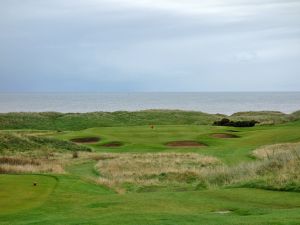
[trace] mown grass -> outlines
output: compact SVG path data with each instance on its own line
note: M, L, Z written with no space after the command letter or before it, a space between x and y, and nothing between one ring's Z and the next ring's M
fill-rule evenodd
M57 179L51 176L31 175L0 175L0 224L4 224L3 215L12 215L13 218L16 212L17 213L35 208L41 205L46 201L48 197L55 188L57 184ZM36 183L36 186L33 184Z
M154 129L148 126L114 127L91 128L86 130L62 133L58 133L52 136L64 140L69 140L73 138L84 137L100 137L101 139L98 143L85 145L91 148L96 152L129 153L166 152L183 152L181 153L192 152L199 153L216 157L228 164L236 164L243 160L252 160L251 156L252 150L264 145L289 142L295 142L300 141L300 121L286 123L286 124L262 126L247 128L236 128L209 126L204 125L200 126L191 125L171 126L155 126ZM182 147L171 147L166 145L166 143L181 140L190 140L197 141L206 145L206 147L190 147L186 148ZM216 138L211 135L216 133L225 133L237 135L239 138ZM102 146L106 143L115 141L122 143L120 147L108 147Z
M98 224L105 225L113 224L132 225L169 225L178 224L189 225L193 224L202 225L214 225L218 224L227 225L271 225L290 224L295 225L299 223L300 201L299 193L278 192L244 188L220 189L200 191L132 193L120 195L91 183L84 182L76 177L64 175L57 176L57 182L53 179L44 176L14 175L0 175L0 181L1 209L0 213L1 225L18 225L31 224L58 225L85 224L94 225ZM38 189L32 186L33 180L39 184Z

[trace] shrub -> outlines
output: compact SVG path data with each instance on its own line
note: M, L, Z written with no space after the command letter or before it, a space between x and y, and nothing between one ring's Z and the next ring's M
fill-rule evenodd
M225 126L242 127L251 127L255 126L256 122L257 124L258 122L254 120L246 121L230 121L229 119L225 118L223 118L223 119L219 121L215 121L213 124L213 125L218 126Z

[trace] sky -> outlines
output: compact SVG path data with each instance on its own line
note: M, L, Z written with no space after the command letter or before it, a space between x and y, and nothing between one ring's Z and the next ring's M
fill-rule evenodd
M158 91L162 92L199 91L300 91L300 0L42 0L0 0L0 92L95 92L121 92Z

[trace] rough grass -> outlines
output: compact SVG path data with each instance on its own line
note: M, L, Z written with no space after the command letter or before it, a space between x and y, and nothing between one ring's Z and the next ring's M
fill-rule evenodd
M199 112L172 110L145 110L147 111L128 112L124 111L110 112L77 113L67 113L65 114L53 112L45 113L4 113L0 114L0 129L30 129L53 130L80 130L95 127L126 126L159 124L163 125L176 124L210 124L216 119L220 118L220 116Z
M248 111L250 112L240 112L232 114L230 117L232 120L247 121L253 120L257 121L262 125L269 125L282 123L300 119L300 115L297 111L291 114L285 114L281 112L275 111L262 111L254 112Z
M148 125L206 125L211 124L215 121L220 119L226 117L232 120L255 120L260 122L263 124L277 124L300 119L300 113L296 112L292 114L286 114L278 112L270 112L266 111L258 112L248 112L236 113L231 116L216 114L210 114L201 112L173 110L147 110L143 111L129 112L124 111L110 112L76 113L66 113L66 114L54 112L30 113L0 113L0 129L28 129L51 130L61 131L64 130L80 130L95 127L129 126Z
M271 155L267 155L258 161L252 162L243 162L236 166L230 166L222 165L211 170L209 169L203 169L201 175L201 181L198 186L201 188L206 187L233 185L268 189L275 190L296 191L300 191L300 147L295 148L293 144L280 145L286 150ZM261 151L253 151L257 153Z
M139 190L142 186L144 190L151 190L144 187L187 187L192 188L197 184L196 189L200 189L213 188L225 186L252 187L276 190L300 191L300 149L291 147L283 152L269 156L254 162L243 162L238 165L232 166L221 164L219 160L213 157L206 156L202 156L198 154L186 153L188 154L172 153L142 154L105 154L98 158L99 162L96 166L101 176L98 180L99 183L115 189L119 191L130 190ZM282 145L285 146L295 146L293 145Z
M120 189L125 184L130 184L144 186L160 185L161 186L176 186L188 183L192 183L196 181L200 174L201 168L206 167L212 167L221 163L216 157L204 156L193 153L148 153L146 154L102 154L96 166L101 176L98 181L100 183L112 187L116 187Z
M275 155L283 153L293 151L298 151L296 150L300 149L300 142L298 143L288 143L269 145L263 146L253 151L252 154L254 157L260 159L271 158Z
M16 157L9 157L5 156L7 157L0 157L0 174L7 174L14 173L12 174L27 173L55 173L57 174L64 173L64 170L62 166L57 160L41 159L34 159L26 157L14 156Z
M79 151L91 151L91 149L85 146L78 145L70 142L47 137L35 136L31 134L28 135L23 133L9 132L0 132L0 155L13 155L20 152L26 153L49 154L50 152Z

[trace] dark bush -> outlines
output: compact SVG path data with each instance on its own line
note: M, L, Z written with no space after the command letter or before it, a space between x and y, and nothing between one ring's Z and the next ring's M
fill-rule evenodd
M255 126L256 122L257 124L258 122L254 120L248 121L230 121L229 119L225 118L223 118L223 119L219 121L215 121L213 124L213 125L218 126L225 126L242 127L251 127Z

